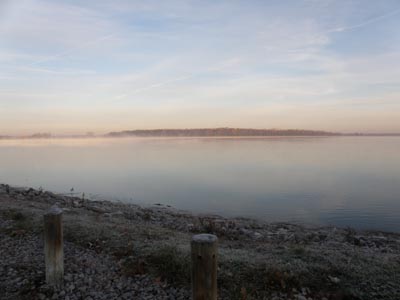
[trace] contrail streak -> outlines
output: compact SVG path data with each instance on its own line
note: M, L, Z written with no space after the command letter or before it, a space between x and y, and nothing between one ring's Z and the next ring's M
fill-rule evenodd
M195 74L188 74L190 75L182 76L168 80L161 82L155 83L145 87L134 90L128 94L135 94L139 93L143 91L150 90L159 87L167 85L171 83L185 80L189 79L195 76Z
M208 74L208 73L221 71L227 67L225 66L221 67L219 67L209 68L202 72L198 72L173 78L169 80L154 83L149 85L142 88L139 88L124 94L120 95L115 98L119 99L122 99L135 94L141 93L141 92L150 90L167 85L171 83L187 80L202 74Z
M340 27L329 30L328 33L333 32L341 32L355 29L360 28L379 21L386 18L393 16L400 13L400 9L399 9L386 14L381 15L374 18L372 18L364 22L354 25L346 27Z

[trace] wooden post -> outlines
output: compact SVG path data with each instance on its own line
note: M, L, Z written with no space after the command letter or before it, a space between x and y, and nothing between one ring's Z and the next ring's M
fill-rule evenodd
M50 208L50 209L44 216L44 243L46 275L46 280L47 284L58 286L62 285L63 282L64 270L63 236L62 215L62 209L61 209L55 205Z
M192 268L192 294L193 300L217 300L217 262L218 240L217 236L209 234L200 234L192 237L191 246Z

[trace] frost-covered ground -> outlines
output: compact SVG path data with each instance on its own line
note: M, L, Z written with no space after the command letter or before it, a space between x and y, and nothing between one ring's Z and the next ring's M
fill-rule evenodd
M190 237L196 233L215 233L219 238L219 260L218 279L220 299L400 299L400 235L392 233L359 231L329 227L313 228L292 224L263 223L247 219L229 219L216 216L196 215L161 206L146 208L140 206L104 201L93 201L30 189L21 189L0 185L0 299L190 299ZM64 210L65 272L65 286L57 290L44 284L44 272L42 230L42 220L44 212L56 203Z

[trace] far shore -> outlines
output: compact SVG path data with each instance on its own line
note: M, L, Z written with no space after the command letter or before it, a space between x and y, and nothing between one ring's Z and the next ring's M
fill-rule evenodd
M91 139L95 140L102 139L166 139L265 139L272 138L270 139L279 138L327 138L350 137L357 138L380 137L400 137L400 134L340 134L336 135L281 135L259 136L192 136L138 136L133 135L119 136L97 135L92 136L80 135L56 135L48 137L15 136L0 136L0 141L15 140L45 140L68 139Z
M151 299L190 299L190 273L189 242L192 235L198 233L213 233L219 237L219 299L364 299L395 299L400 293L400 234L382 232L360 231L349 228L321 227L309 227L287 223L268 223L242 218L227 218L211 215L198 215L159 205L149 207L105 201L96 201L56 194L47 191L12 187L0 184L0 271L0 295L7 295L6 299L25 299L29 294L31 299L64 299L66 294L69 299L87 298L94 293L98 296L92 299L132 299L132 286L139 298L152 292L160 295ZM43 214L55 203L64 210L64 233L66 244L66 274L68 281L63 289L55 290L44 284L41 235L43 228ZM92 271L85 274L88 260ZM103 272L97 273L102 268L109 268L109 274Z
M103 134L96 134L92 132L85 134L74 134L54 135L48 132L35 133L30 135L14 135L0 134L0 139L40 139L63 138L122 138L133 137L137 138L141 137L146 138L257 138L280 137L330 137L351 136L355 137L364 136L400 136L400 133L377 132L373 133L369 132L354 132L346 133L317 130L291 129L269 129L241 128L218 127L220 128L199 128L171 129L167 128L159 129L141 129L118 131L111 132Z

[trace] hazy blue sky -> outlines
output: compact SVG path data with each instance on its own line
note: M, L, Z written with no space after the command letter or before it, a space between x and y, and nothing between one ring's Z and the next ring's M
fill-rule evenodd
M371 131L400 132L400 1L339 1L335 0L271 1L119 1L78 1L0 0L0 134L23 134L47 130L54 133L101 132L112 130L143 128L210 127L224 126L268 128L298 128L340 131Z

